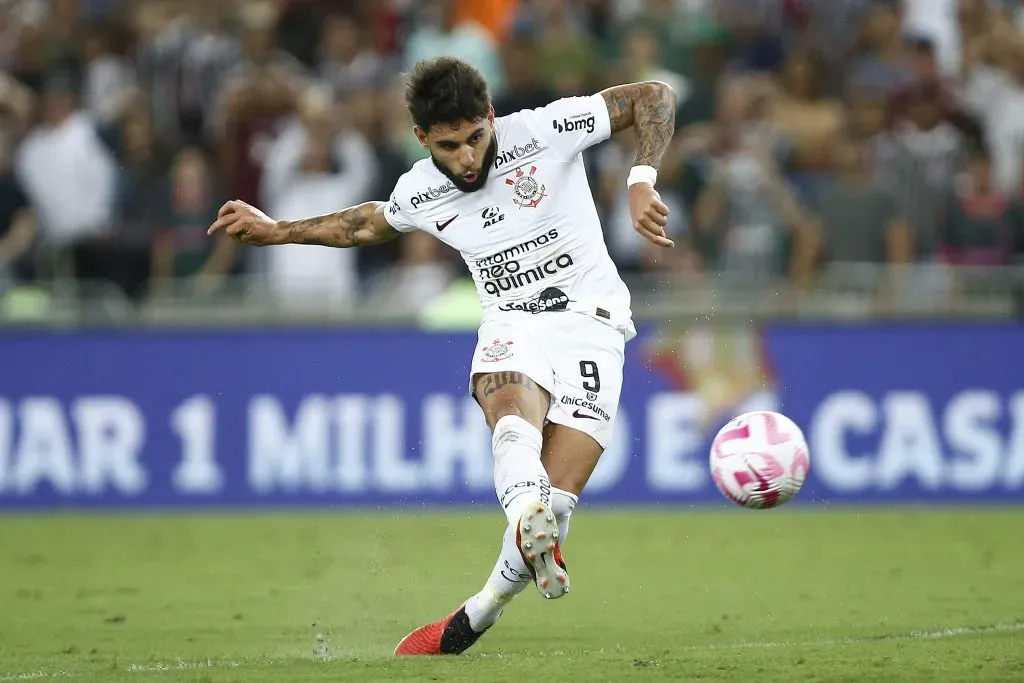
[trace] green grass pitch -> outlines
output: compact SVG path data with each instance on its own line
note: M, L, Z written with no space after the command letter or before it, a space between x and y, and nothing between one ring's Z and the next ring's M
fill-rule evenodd
M418 513L350 512L148 515L53 515L0 517L0 681L41 680L160 682L461 681L1007 681L1024 679L1024 509L708 511L582 508L575 513L566 552L574 590L562 600L546 601L531 586L472 650L459 657L394 659L393 646L412 628L445 615L482 584L491 568L504 524L497 509L432 511Z

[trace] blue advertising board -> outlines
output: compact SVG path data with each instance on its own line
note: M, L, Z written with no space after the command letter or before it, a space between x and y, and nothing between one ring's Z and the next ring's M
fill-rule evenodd
M10 332L0 336L0 508L129 507L493 504L489 431L466 387L475 334L348 330L290 329L286 330ZM1006 325L930 325L811 326L778 324L760 328L646 328L628 345L623 393L614 436L585 494L587 502L730 505L714 488L707 469L708 444L720 425L737 412L758 408L782 410L802 426L810 446L811 476L793 504L1024 501L1024 328Z

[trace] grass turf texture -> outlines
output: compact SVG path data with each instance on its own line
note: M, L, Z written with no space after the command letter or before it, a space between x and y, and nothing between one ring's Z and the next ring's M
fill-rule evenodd
M615 511L580 507L575 515L566 553L574 591L558 601L544 601L531 585L473 649L460 657L393 659L391 650L410 629L446 615L483 583L494 561L504 521L495 509L418 513L361 513L141 516L13 516L0 520L0 681L69 678L82 681L289 682L356 680L524 681L547 668L545 680L970 681L1024 680L1024 511L983 509L879 511L783 509L774 511Z

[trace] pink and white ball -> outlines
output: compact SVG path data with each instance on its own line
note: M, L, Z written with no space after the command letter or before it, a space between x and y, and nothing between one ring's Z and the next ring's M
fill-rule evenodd
M712 444L710 456L711 474L718 490L729 499L747 508L762 509L776 507L789 501L803 486L810 467L809 453L805 438L799 427L785 415L771 411L753 411L735 417L718 432Z

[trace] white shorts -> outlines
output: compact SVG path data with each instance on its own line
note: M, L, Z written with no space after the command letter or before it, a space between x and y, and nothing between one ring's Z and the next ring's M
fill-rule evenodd
M480 327L470 373L470 392L473 393L473 377L478 374L508 371L521 372L548 391L551 397L546 421L568 426L588 434L604 448L608 444L620 397L623 375L625 332L584 313L570 310L562 312L509 314L506 319L484 321Z

